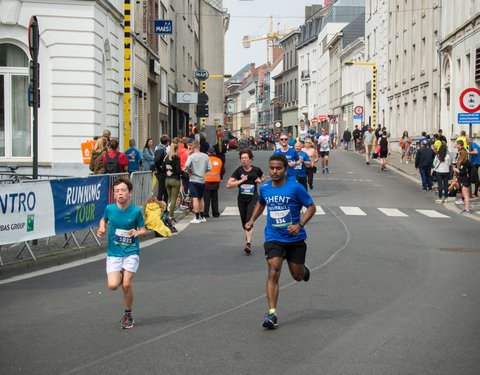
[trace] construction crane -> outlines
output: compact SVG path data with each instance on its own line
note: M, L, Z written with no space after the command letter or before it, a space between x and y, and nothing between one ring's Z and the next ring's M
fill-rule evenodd
M269 30L268 34L264 35L252 36L248 35L243 37L242 41L244 48L249 48L251 42L263 40L267 40L267 62L270 62L270 55L269 51L270 47L273 49L274 46L278 45L278 40L282 37L287 35L298 28L292 28L288 30L282 31L273 31L273 17L274 16L270 15L270 23Z

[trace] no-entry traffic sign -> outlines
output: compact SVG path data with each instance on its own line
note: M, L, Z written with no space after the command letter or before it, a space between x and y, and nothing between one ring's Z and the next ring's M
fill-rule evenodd
M479 90L475 88L468 88L461 93L460 98L460 105L464 111L471 113L472 113L476 112L480 110L480 90Z

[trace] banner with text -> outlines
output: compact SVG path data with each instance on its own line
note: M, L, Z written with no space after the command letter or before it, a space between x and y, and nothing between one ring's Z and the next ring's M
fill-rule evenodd
M40 182L17 184L2 184L0 195L0 245L8 244L47 237L55 235L53 201L50 181L42 181Z

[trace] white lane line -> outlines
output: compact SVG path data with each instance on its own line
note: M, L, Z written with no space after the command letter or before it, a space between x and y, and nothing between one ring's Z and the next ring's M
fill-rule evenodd
M352 207L344 206L340 206L340 208L344 213L345 215L352 216L366 216L366 213L358 207Z
M416 209L417 212L431 218L450 218L450 217L434 210L428 210Z
M323 210L321 206L316 206L316 211L315 215L325 215L325 211Z
M240 215L238 208L239 207L226 207L222 213L221 215L224 216L236 216Z
M398 209L394 208L379 208L377 209L386 215L386 216L393 217L407 217L409 216Z

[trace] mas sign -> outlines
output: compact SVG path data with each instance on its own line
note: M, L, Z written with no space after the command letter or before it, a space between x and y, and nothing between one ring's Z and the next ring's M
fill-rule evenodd
M157 34L172 34L173 30L173 24L172 20L155 20L154 23L154 33Z

